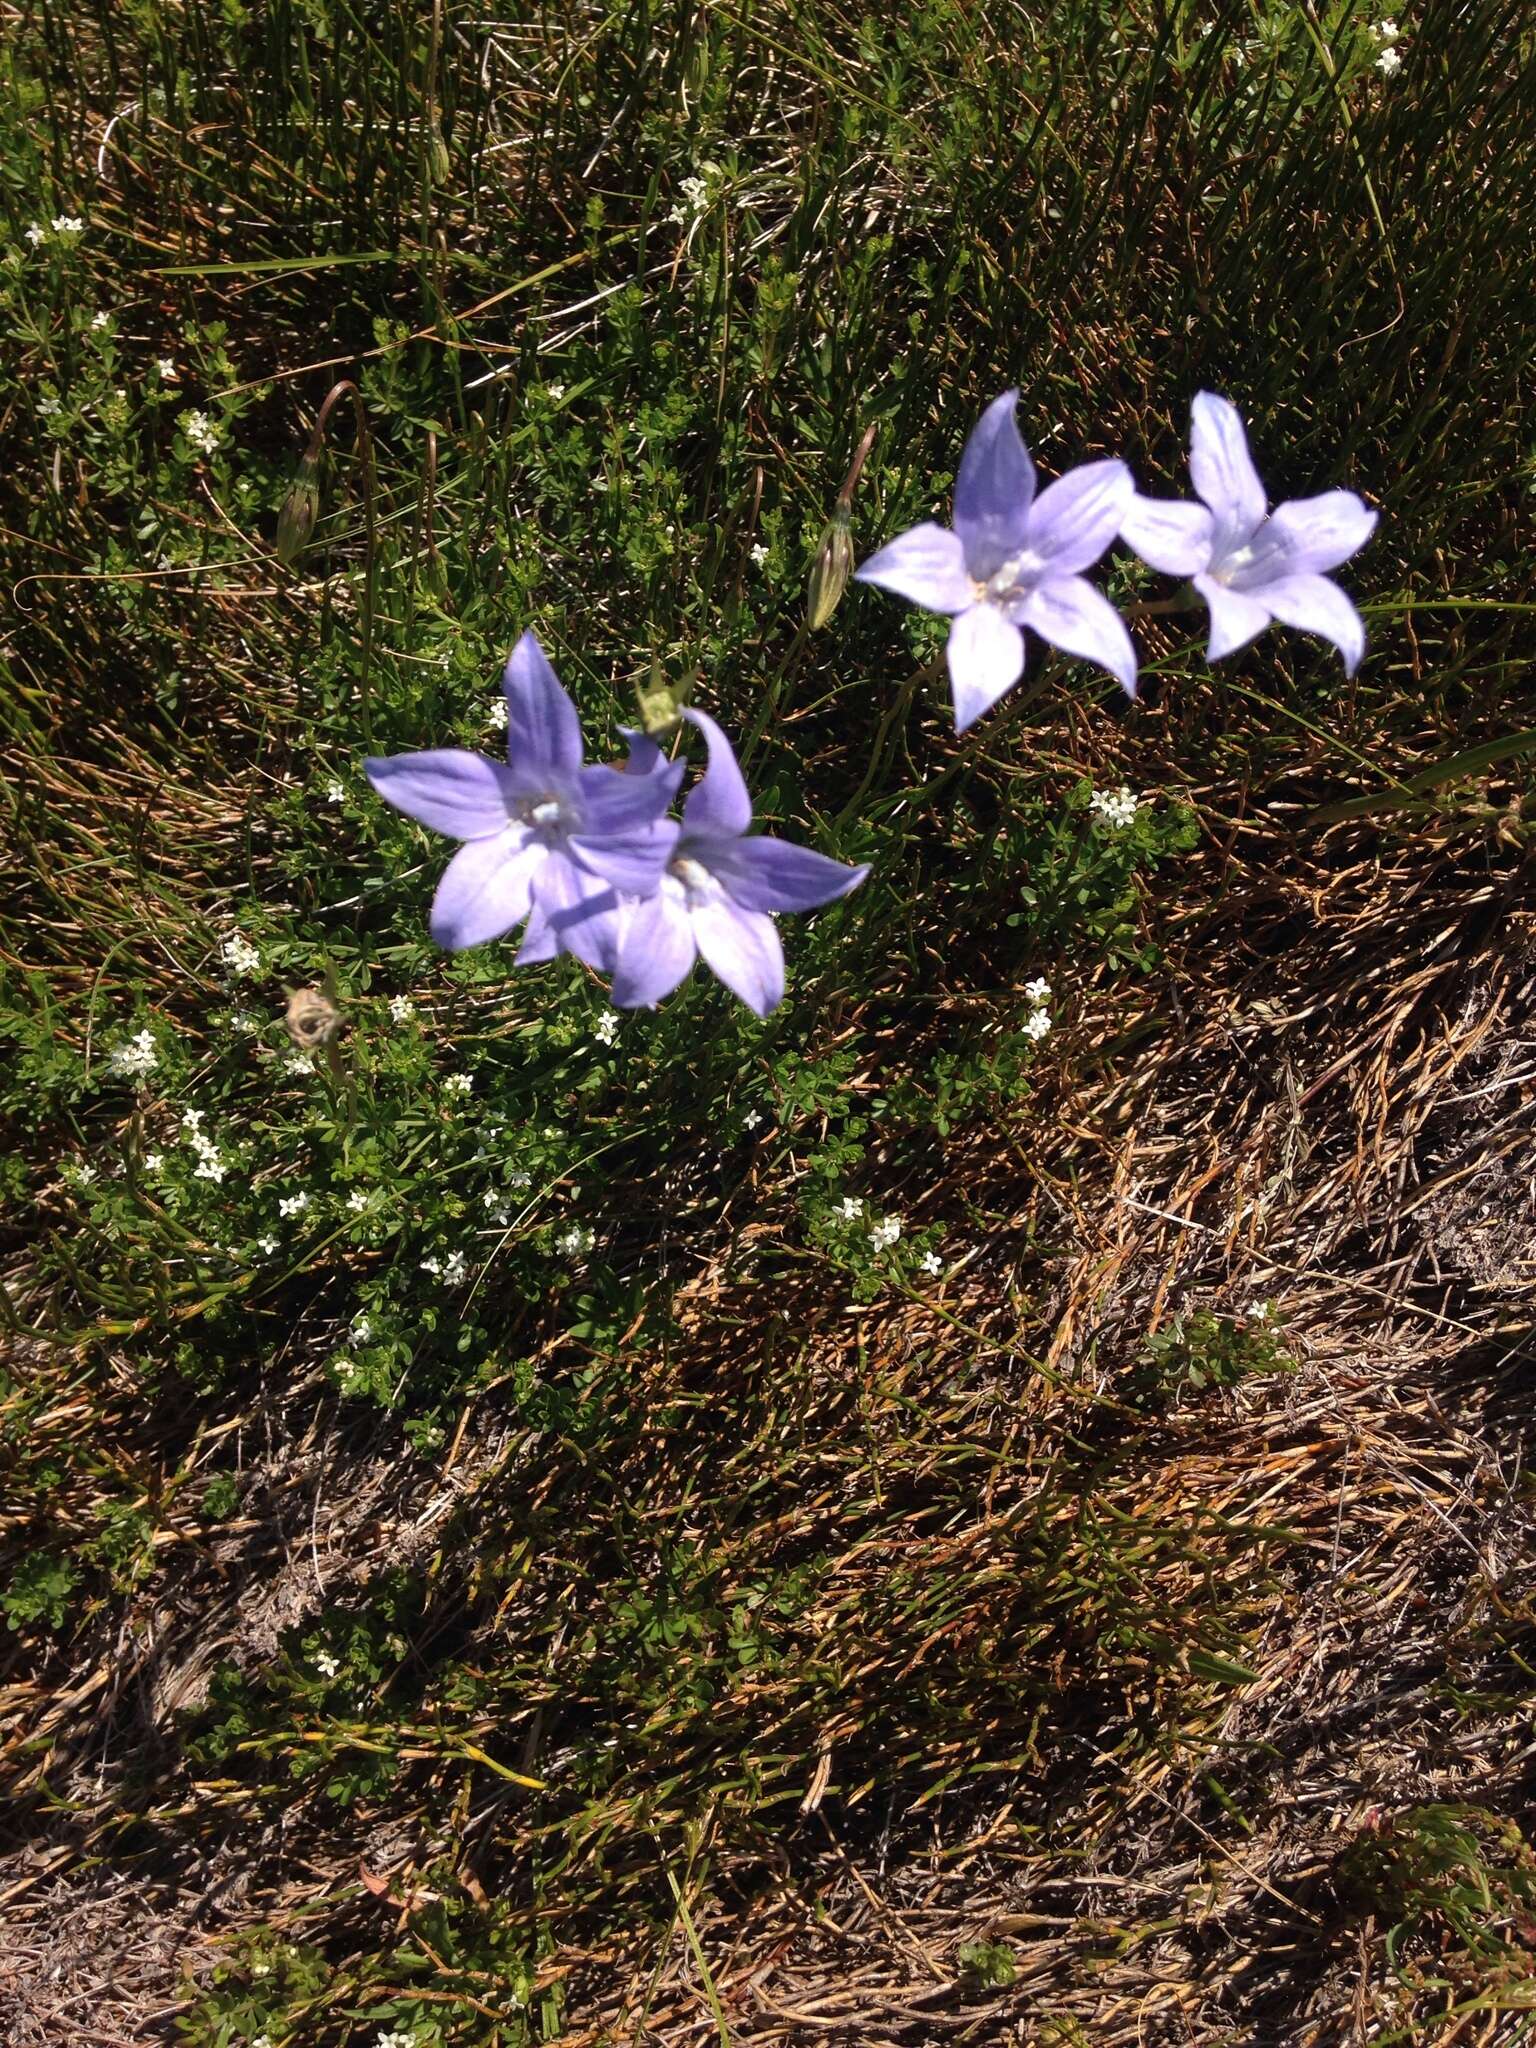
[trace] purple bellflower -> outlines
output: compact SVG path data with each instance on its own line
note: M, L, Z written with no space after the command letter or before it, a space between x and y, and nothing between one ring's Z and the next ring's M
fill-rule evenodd
M619 1008L655 1005L682 982L699 955L726 986L761 1017L773 1009L784 993L784 958L772 912L810 910L851 892L868 874L867 866L851 867L768 834L745 837L752 822L752 804L730 742L713 718L689 709L682 714L705 735L708 768L684 800L682 829L655 894L624 904L611 1000ZM641 782L650 780L663 756L642 734L631 734L630 773Z
M1190 470L1201 505L1135 497L1122 518L1120 535L1150 566L1164 573L1190 577L1211 611L1208 659L1214 661L1244 646L1273 621L1324 636L1339 648L1348 674L1356 669L1366 645L1363 621L1345 592L1324 572L1339 566L1369 539L1378 518L1355 493L1341 488L1281 504L1272 512L1251 458L1242 420L1230 401L1203 391L1193 401Z
M450 861L436 892L429 925L435 941L453 951L498 939L527 919L516 963L546 960L568 951L589 965L610 972L616 959L620 895L644 895L657 887L680 830L665 814L681 781L683 765L662 762L645 775L585 763L578 715L532 632L522 634L502 678L508 707L507 764L450 748L367 760L366 773L380 797L422 824L464 842Z
M1135 492L1131 473L1118 459L1093 462L1072 470L1036 494L1036 471L1014 422L1018 391L1008 391L989 406L966 442L955 484L952 531L926 522L895 538L859 568L855 575L953 618L947 651L957 728L962 731L1013 687L1025 664L1024 627L1063 651L1101 664L1134 696L1138 663L1126 627L1111 605L1082 575L1110 546Z

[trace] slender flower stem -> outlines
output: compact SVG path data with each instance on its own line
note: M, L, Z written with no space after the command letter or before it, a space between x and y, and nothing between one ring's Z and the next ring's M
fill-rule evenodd
M835 836L857 811L883 772L887 761L891 736L896 725L907 713L918 688L939 673L945 657L940 653L911 673L899 687L880 722L871 747L867 766L860 784L833 821L832 830Z
M330 414L343 396L351 396L357 441L363 465L365 520L365 581L362 608L362 639L359 687L359 717L364 743L372 752L371 702L372 656L376 602L378 545L376 491L376 477L372 441L363 399L356 383L345 378L334 385L322 404L310 441L306 462L317 463L324 445L325 434Z

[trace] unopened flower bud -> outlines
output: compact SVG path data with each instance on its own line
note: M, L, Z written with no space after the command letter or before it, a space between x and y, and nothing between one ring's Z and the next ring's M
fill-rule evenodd
M648 684L637 689L640 725L651 739L660 739L672 733L680 722L683 705L687 699L689 679L671 685L664 680L659 662L653 660Z
M842 598L854 564L854 553L851 535L851 515L849 507L840 499L824 532L808 584L807 607L807 624L810 631L818 631L829 621Z
M306 454L294 483L284 501L278 517L274 549L279 559L286 567L294 563L312 536L318 515L320 498L316 462Z
M330 1043L340 1029L341 1017L334 1003L319 989L309 988L293 992L290 997L284 1019L287 1031L295 1046L306 1052Z

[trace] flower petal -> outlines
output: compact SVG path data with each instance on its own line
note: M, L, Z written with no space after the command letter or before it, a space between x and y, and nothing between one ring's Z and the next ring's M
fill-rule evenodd
M533 878L533 915L525 942L546 943L536 928L547 926L557 951L572 953L586 964L604 972L611 972L617 949L619 903L615 890L582 869L562 851L550 850ZM549 957L547 953L519 952L518 960Z
M1198 494L1215 515L1218 531L1218 546L1248 537L1265 517L1267 495L1252 462L1241 417L1231 402L1216 394L1201 391L1193 401L1190 462L1191 475Z
M1122 617L1099 591L1080 576L1054 576L1036 588L1021 607L1022 620L1050 644L1066 652L1095 662L1109 671L1132 697L1136 694L1137 657Z
M682 714L705 736L708 753L708 766L683 803L684 828L691 833L715 835L737 835L746 831L752 822L752 804L730 741L718 724L705 713L689 709Z
M653 893L674 850L680 829L675 821L660 818L619 838L592 838L582 834L572 834L567 842L578 865L626 894L644 897Z
M1286 575L1311 574L1331 570L1344 562L1370 538L1379 517L1352 491L1336 489L1305 499L1288 501L1277 507L1265 526L1283 543Z
M947 641L947 659L958 731L964 731L1016 682L1023 668L1025 655L1023 634L992 604L974 605L955 619Z
M508 706L508 759L521 771L551 770L573 775L582 767L583 747L578 714L532 631L525 631L515 646L504 671L503 684Z
M1071 574L1091 566L1113 542L1134 492L1134 480L1126 465L1116 459L1081 465L1046 487L1030 511L1025 546L1057 572Z
M636 774L610 766L588 766L581 771L577 785L581 818L580 831L585 838L622 838L644 830L667 810L683 777L685 762L679 760L666 762L646 773Z
M1193 579L1196 588L1205 599L1210 609L1211 626L1206 660L1214 662L1242 647L1264 630L1272 620L1267 605L1256 596L1235 590L1203 573Z
M508 825L515 794L514 779L506 766L462 750L445 749L367 759L364 768L376 792L394 807L431 828L461 840L477 840L499 833Z
M661 893L645 901L625 908L621 915L621 933L610 998L618 1008L653 1006L680 984L692 967L697 951L688 910L679 902Z
M700 844L696 857L722 882L735 902L746 909L760 912L803 911L819 907L853 891L869 873L868 865L853 866L832 859L807 848L766 835ZM691 851L691 841L682 851Z
M1353 674L1364 654L1365 630L1361 616L1345 592L1328 577L1318 574L1293 574L1268 583L1262 591L1262 601L1277 620L1294 629L1318 634L1330 640L1342 653L1347 674Z
M664 772L672 764L656 741L640 728L620 726L618 730L627 743L628 753L622 771L629 774L647 776Z
M966 442L957 474L954 495L954 528L963 545L966 568L978 581L985 581L1013 554L1023 546L1027 518L1036 487L1035 468L1016 425L1017 390L1007 391L987 408Z
M784 987L784 960L778 933L770 916L736 907L724 898L696 907L691 913L691 929L699 952L717 977L759 1016L765 1016L782 998Z
M530 914L531 881L546 858L546 848L531 839L525 827L511 826L495 836L474 839L458 849L438 884L429 920L434 942L455 951L500 938Z
M1122 517L1118 536L1147 564L1162 574L1189 577L1205 569L1210 563L1215 527L1213 516L1204 505L1181 501L1155 500L1136 494Z
M964 551L959 536L930 522L918 526L893 539L855 571L855 580L878 585L940 614L958 613L972 602L973 594L966 571Z

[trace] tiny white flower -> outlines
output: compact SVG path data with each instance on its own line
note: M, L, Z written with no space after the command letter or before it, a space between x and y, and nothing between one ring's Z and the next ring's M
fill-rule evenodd
M77 237L85 233L85 224L82 218L77 216L61 215L53 218L51 225L55 234L67 237Z
M1132 824L1140 809L1141 799L1126 786L1122 785L1116 792L1094 792L1089 808L1113 830L1124 830Z
M314 1075L315 1067L311 1056L301 1052L293 1052L286 1056L283 1062L283 1070L290 1075L301 1077L308 1077Z
M1041 1040L1051 1032L1053 1020L1045 1009L1036 1009L1025 1021L1022 1028L1026 1037L1035 1041Z
M279 1198L278 1206L280 1217L287 1218L301 1214L309 1207L311 1198L307 1191L301 1190L293 1195Z
M98 1179L97 1170L87 1161L69 1163L62 1170L65 1177L81 1187L88 1187Z
M199 1109L193 1107L182 1111L182 1122L189 1133L197 1133L205 1119L205 1113Z
M888 1249L900 1239L903 1227L900 1218L892 1216L881 1219L871 1229L871 1241L875 1249L880 1250Z
M150 1172L158 1171L163 1167L164 1161L163 1154L157 1151L146 1153L143 1157L143 1167Z
M110 316L105 310L98 310L91 319L90 326L93 331L100 331L106 328L110 322Z
M429 1254L421 1259L419 1263L419 1270L433 1276L439 1275L442 1270L442 1262L435 1254Z
M756 1129L763 1121L762 1113L754 1109L744 1113L742 1120L742 1127L745 1132L750 1132Z
M178 375L177 367L173 359L169 357L163 357L155 359L155 368L162 380L175 381Z
M514 1169L507 1177L508 1186L517 1190L525 1190L531 1186L532 1177L528 1169Z
M360 1212L368 1207L369 1195L363 1189L353 1189L349 1195L348 1200L348 1209L354 1212Z
M1395 47L1388 45L1380 53L1375 60L1375 67L1385 75L1391 76L1401 68L1403 58Z
M405 1023L415 1014L415 1007L411 999L404 995L397 995L390 999L389 1007L392 1020L397 1023Z
M145 1028L124 1044L115 1048L108 1057L109 1070L118 1077L143 1078L158 1065L158 1052L152 1032Z
M321 1651L314 1656L314 1667L321 1676L328 1679L336 1675L340 1667L334 1655L327 1651Z
M750 559L755 566L761 567L767 561L769 554L769 548L761 542L752 546L749 552Z
M598 1019L594 1029L596 1038L603 1044L612 1046L616 1037L620 1020L617 1011L608 1010Z
M254 2037L248 2048L272 2048L271 2038L266 2032ZM267 1970L263 1967L259 1970L253 1965L252 1972L253 1977L258 1974L265 1975Z
M278 1249L279 1241L275 1236L266 1235L256 1240L258 1249L266 1256L272 1256Z
M210 1151L200 1155L197 1165L193 1169L194 1177L205 1179L217 1183L221 1182L225 1176L226 1169L216 1153Z
M46 238L45 230L38 222L32 222L25 231L25 238L35 248L41 245Z
M494 730L506 730L508 722L508 707L505 697L498 697L492 701L487 714L489 723Z
M332 779L327 782L325 792L327 803L334 805L339 805L344 801L346 792L344 786L339 780Z
M1051 993L1051 985L1048 980L1038 977L1025 984L1022 991L1027 1000L1034 1006L1039 1007L1047 1002Z
M445 1091L461 1093L467 1095L473 1091L473 1075L467 1072L460 1072L448 1076L444 1084Z
M373 1326L369 1317L363 1315L356 1320L348 1333L347 1342L354 1347L367 1343L373 1335Z
M1271 1320L1273 1312L1271 1304L1266 1300L1260 1300L1252 1304L1247 1311L1249 1319L1257 1322L1264 1323Z
M572 1225L556 1239L556 1249L566 1256L575 1258L584 1256L591 1251L595 1242L594 1232L586 1226Z
M1385 18L1373 26L1372 32L1378 40L1386 44L1396 43L1400 36L1400 30L1397 21L1391 18Z
M61 410L61 402L57 397L45 396L38 399L37 404L37 409L39 413L47 417L57 416Z
M567 388L563 383L551 383L545 387L549 398L552 402L559 403L565 397Z
M840 1213L843 1219L849 1221L857 1220L863 1215L864 1205L862 1199L852 1196L845 1196L840 1205Z
M220 949L222 958L226 966L235 978L241 978L255 972L260 967L261 957L259 952L241 933L237 932L224 939Z
M937 1251L929 1250L923 1254L920 1263L922 1271L934 1277L943 1271L943 1262Z
M467 1278L468 1268L465 1256L461 1251L455 1250L449 1256L442 1266L441 1277L446 1285L459 1285Z
M231 1017L232 1026L246 1036L259 1036L265 1028L263 1018L256 1013L245 1010L237 1010Z
M202 410L189 410L180 414L178 423L185 437L201 454L213 454L220 445L220 432L218 427Z

